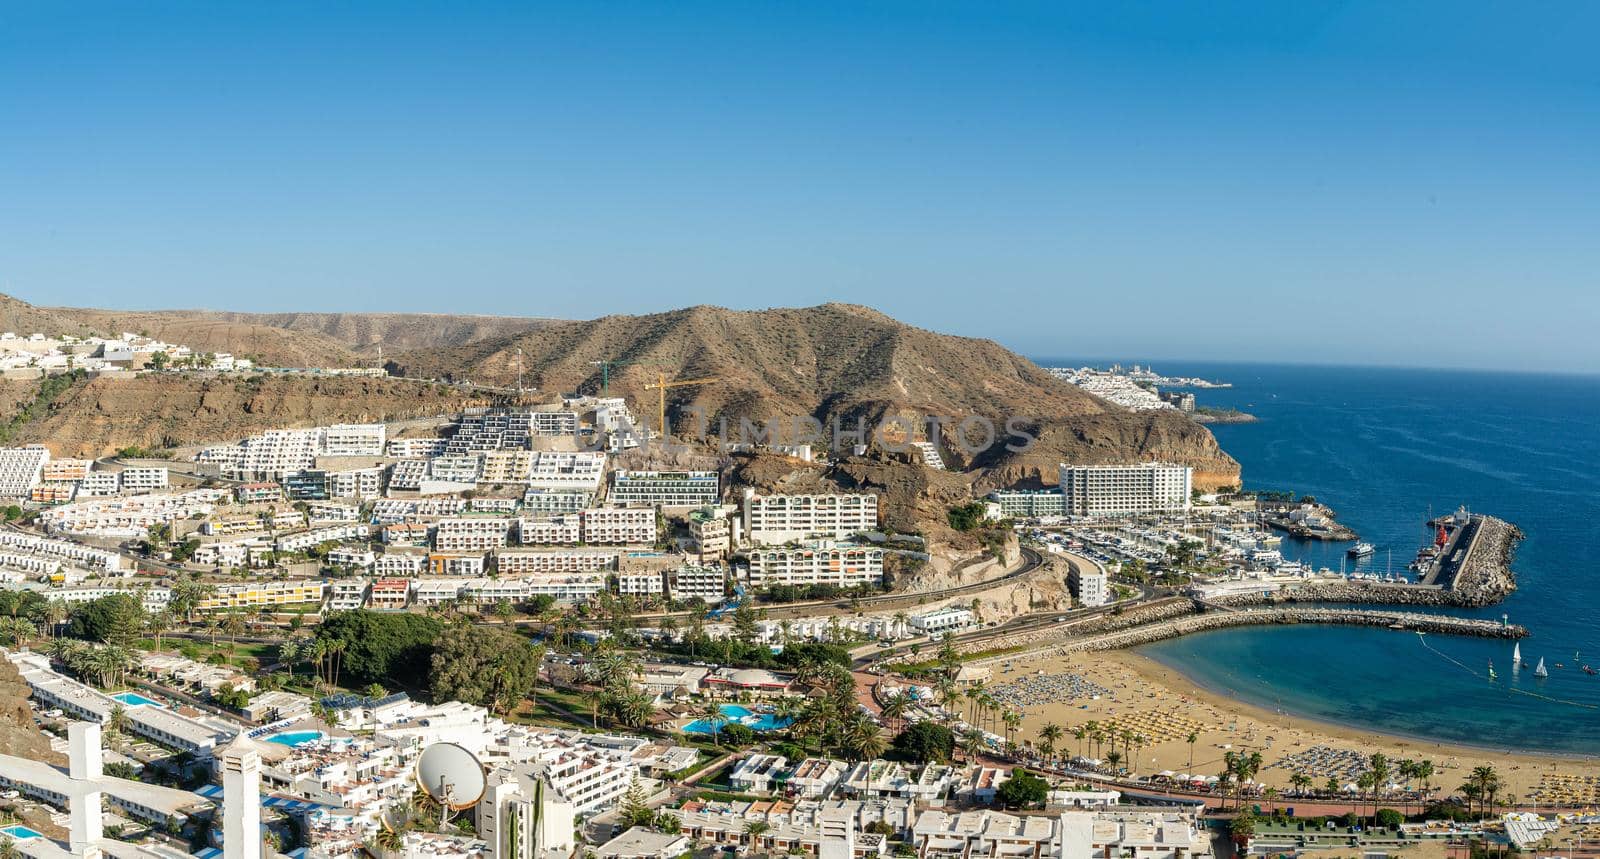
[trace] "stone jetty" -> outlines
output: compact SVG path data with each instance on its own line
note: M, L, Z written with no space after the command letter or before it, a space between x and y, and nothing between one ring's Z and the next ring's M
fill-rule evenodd
M1120 649L1193 633L1247 625L1312 624L1382 627L1424 632L1489 638L1518 639L1528 636L1525 628L1490 620L1453 617L1421 613L1360 609L1296 607L1254 608L1241 611L1215 611L1171 619L1120 631L1072 639L1060 644L1062 650L1093 651Z
M1118 614L1105 614L1086 622L1063 624L957 645L962 652L1014 650L995 659L1015 658L1015 647L1030 650L1049 648L1080 651L1121 649L1188 634L1238 626L1299 623L1380 627L1475 637L1519 639L1529 635L1524 626L1502 625L1499 621L1414 612L1341 607L1316 607L1290 603L1243 607L1174 599L1139 606Z

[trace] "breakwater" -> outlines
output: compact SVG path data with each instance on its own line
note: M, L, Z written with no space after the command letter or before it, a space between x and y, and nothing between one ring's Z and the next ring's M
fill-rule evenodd
M1461 600L1460 604L1480 606L1498 603L1516 589L1516 579L1510 565L1516 544L1524 537L1520 529L1506 521L1490 516L1474 515L1465 527L1471 529L1470 533L1463 533L1457 541L1458 547L1444 563L1440 583ZM1465 548L1459 548L1462 539L1466 541Z
M1388 627L1414 631L1485 638L1520 639L1530 634L1520 625L1502 625L1499 621L1391 610L1275 604L1247 607L1180 600L1170 600L1136 607L1119 614L1105 614L1092 619L1001 636L968 641L957 647L964 654L1007 649L1013 652L977 661L981 663L1016 658L1017 649L1035 650L1051 648L1067 651L1096 651L1128 648L1193 633L1252 625L1305 624Z
M1440 586L1346 580L1334 581L1312 581L1268 594L1257 592L1233 594L1207 599L1209 603L1232 607L1240 607L1302 603L1333 603L1444 607L1473 607L1481 604Z
M1486 638L1519 639L1527 636L1527 629L1516 625L1503 625L1496 621L1406 612L1358 609L1294 607L1280 607L1230 611L1216 611L1176 618L1125 630L1069 640L1060 645L1061 649L1071 651L1095 651L1127 648L1188 634L1240 626L1278 624L1309 624L1386 627L1412 631Z

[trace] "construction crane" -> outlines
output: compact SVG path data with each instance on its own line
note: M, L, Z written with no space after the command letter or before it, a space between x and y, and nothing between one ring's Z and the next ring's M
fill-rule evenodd
M667 428L665 413L665 397L667 389L697 385L721 381L719 377L706 377L672 381L668 381L664 374L659 374L657 383L644 385L646 390L658 390L659 394L658 411L658 430L664 438L670 434Z

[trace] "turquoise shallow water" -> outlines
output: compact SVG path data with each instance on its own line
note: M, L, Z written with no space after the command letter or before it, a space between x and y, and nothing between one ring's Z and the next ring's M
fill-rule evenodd
M1394 569L1403 570L1426 535L1422 523L1429 511L1446 512L1461 504L1511 520L1528 534L1514 561L1520 589L1501 606L1469 613L1498 618L1503 613L1532 630L1521 651L1530 664L1543 656L1552 668L1548 680L1510 672L1510 644L1429 635L1430 652L1413 635L1380 630L1320 627L1258 628L1214 632L1151 645L1139 651L1180 671L1202 685L1262 706L1376 730L1489 747L1600 755L1600 677L1584 674L1578 664L1600 665L1600 454L1600 378L1395 369L1193 364L1156 365L1167 374L1199 375L1234 382L1234 389L1196 391L1201 405L1232 406L1257 414L1260 423L1215 427L1221 445L1242 463L1247 487L1289 489L1319 497L1379 550L1365 565L1382 571L1391 549ZM1346 546L1285 541L1284 554L1338 570ZM1502 679L1492 684L1483 675L1491 659Z

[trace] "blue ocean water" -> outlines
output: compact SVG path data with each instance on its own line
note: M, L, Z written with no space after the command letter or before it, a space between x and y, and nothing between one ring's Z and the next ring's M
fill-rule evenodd
M1365 565L1402 571L1426 536L1423 520L1463 505L1519 524L1526 534L1513 563L1520 589L1501 606L1466 612L1527 625L1533 634L1520 645L1525 661L1547 660L1548 680L1510 671L1512 646L1502 642L1429 635L1424 644L1414 633L1331 627L1275 627L1220 631L1155 644L1140 651L1210 688L1261 706L1374 730L1472 745L1600 755L1600 676L1587 675L1579 665L1600 666L1600 487L1600 377L1403 369L1177 363L1156 365L1166 375L1194 375L1235 383L1232 389L1195 391L1200 405L1242 408L1260 418L1258 423L1213 427L1221 446L1242 463L1245 485L1315 495L1379 550ZM1284 540L1284 555L1338 570L1346 545ZM1491 683L1486 675L1491 660L1501 679Z

